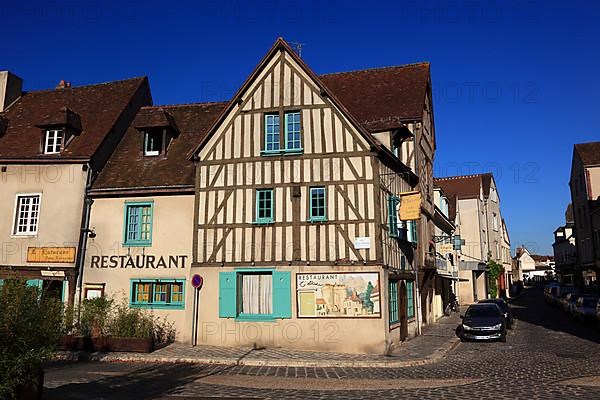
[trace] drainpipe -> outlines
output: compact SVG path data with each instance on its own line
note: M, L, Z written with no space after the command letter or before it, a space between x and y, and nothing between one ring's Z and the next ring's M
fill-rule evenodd
M87 176L82 213L80 233L78 248L78 256L76 265L77 275L78 305L81 304L82 298L82 292L83 272L85 260L85 256L87 247L87 241L89 230L90 215L91 207L93 203L93 199L89 197L88 193L91 188L93 174L89 162L83 167L87 169L88 174ZM77 319L78 324L80 320L80 311L78 306Z

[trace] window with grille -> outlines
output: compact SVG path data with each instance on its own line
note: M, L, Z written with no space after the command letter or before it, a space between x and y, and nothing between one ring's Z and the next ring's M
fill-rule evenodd
M280 149L280 119L279 114L266 114L265 117L265 152L278 152Z
M396 238L400 237L400 231L398 218L397 207L399 203L399 199L397 196L389 195L388 198L388 232L390 237Z
M389 324L391 325L395 324L399 322L398 301L398 281L390 281L389 284Z
M165 308L184 308L184 280L136 279L131 281L131 292L130 305L136 307Z
M415 317L414 304L414 282L410 281L412 282L406 282L407 312L407 319L411 319Z
M46 131L44 146L44 154L57 154L61 152L63 141L63 131L59 129L51 129Z
M314 187L310 189L310 221L326 221L326 192L324 187Z
M153 204L154 203L126 203L125 208L125 222L124 245L135 246L150 246L152 242Z
M301 137L301 133L300 112L289 112L285 114L286 128L286 151L298 151L302 149Z
M16 202L16 209L14 229L13 233L16 235L37 235L40 209L40 194L28 194L26 195L17 195Z
M273 202L273 189L261 189L256 191L256 222L261 223L271 223L274 221Z

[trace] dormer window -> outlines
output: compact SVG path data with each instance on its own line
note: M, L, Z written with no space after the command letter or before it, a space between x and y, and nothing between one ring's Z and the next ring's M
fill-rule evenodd
M53 155L60 154L76 136L80 135L83 131L80 116L75 112L66 107L62 107L57 110L46 115L37 125L41 129L41 153L47 155Z
M45 135L44 154L59 154L62 148L64 135L62 129L47 129Z
M166 157L169 146L172 140L178 137L179 132L172 116L165 110L161 107L142 107L138 112L133 123L133 127L140 133L141 149L140 154L145 157Z
M144 134L144 156L159 156L163 148L163 129L159 130L146 131Z

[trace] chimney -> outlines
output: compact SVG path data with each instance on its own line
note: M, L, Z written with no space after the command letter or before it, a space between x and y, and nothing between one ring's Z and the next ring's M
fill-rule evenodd
M22 86L23 82L22 79L8 71L0 71L0 112L4 111L21 96L22 92Z
M63 80L61 80L58 84L55 89L60 89L69 88L71 87L71 83L67 81Z

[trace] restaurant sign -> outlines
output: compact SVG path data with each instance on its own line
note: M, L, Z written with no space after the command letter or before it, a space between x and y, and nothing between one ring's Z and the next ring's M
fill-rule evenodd
M421 201L421 193L415 191L413 192L406 192L399 195L400 199L399 214L399 219L403 221L414 220L420 219Z
M134 269L164 269L179 268L184 269L186 266L187 255L181 255L159 256L151 255L114 255L110 256L92 256L91 259L90 268L94 268L125 269L129 268Z
M379 286L379 276L378 272L358 273L297 273L297 282L298 317L322 317L326 318L341 317L349 318L366 317L381 317L381 312Z
M74 263L75 261L76 247L28 247L27 252L27 262L32 263Z

